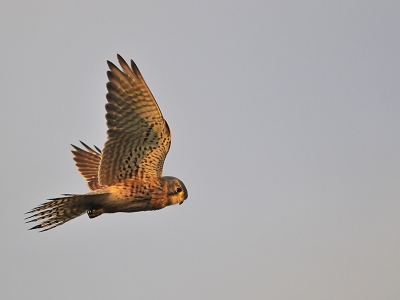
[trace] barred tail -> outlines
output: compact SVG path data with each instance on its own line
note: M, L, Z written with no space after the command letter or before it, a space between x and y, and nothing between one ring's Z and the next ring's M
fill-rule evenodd
M36 229L43 229L39 232L50 230L71 220L83 214L88 210L92 209L94 203L99 195L68 195L70 196L59 198L49 199L49 202L43 203L25 214L33 214L25 219L27 223L41 221L41 223L29 229L29 230Z

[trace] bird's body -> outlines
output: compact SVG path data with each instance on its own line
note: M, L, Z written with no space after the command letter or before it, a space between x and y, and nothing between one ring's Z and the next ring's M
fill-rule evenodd
M29 212L28 222L42 222L30 229L36 229L49 230L87 212L89 217L93 218L105 213L146 211L161 209L169 205L182 204L188 195L185 185L177 178L168 176L162 177L162 170L164 161L170 147L171 135L168 125L164 119L153 96L134 62L131 69L118 54L118 58L123 71L119 70L116 66L109 62L110 70L107 74L109 79L106 110L107 110L108 139L102 152L97 148L93 149L81 142L86 150L73 146L74 159L80 172L86 180L92 192L82 195L66 195L65 197L52 199Z

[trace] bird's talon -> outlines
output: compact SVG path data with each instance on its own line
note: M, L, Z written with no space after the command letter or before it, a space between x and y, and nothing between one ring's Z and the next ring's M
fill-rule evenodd
M98 208L100 209L96 209L88 210L87 213L89 217L90 218L94 218L101 215L103 212L104 214L104 208Z

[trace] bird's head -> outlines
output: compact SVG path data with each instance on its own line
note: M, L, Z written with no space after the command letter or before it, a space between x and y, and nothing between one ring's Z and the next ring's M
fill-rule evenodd
M188 197L188 192L183 182L177 178L169 176L163 176L162 179L167 188L167 196L168 204L166 205L182 204Z

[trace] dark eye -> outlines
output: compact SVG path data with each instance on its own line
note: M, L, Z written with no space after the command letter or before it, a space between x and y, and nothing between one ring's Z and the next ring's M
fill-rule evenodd
M182 188L178 187L176 190L177 194L178 193L182 192Z

